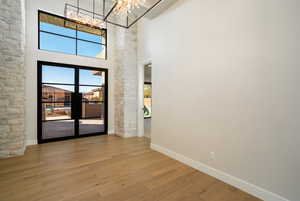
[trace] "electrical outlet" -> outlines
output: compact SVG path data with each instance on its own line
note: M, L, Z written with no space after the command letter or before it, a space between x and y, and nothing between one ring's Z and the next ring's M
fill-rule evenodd
M215 154L215 152L210 152L210 158L211 160L215 160L216 159Z

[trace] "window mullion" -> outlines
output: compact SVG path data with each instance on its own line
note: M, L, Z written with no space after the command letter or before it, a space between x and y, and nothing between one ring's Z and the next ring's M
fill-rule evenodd
M76 25L76 55L78 55L78 25Z
M39 37L38 39L39 43L38 48L44 50L76 55L85 56L94 58L98 58L100 54L102 59L107 59L107 30L105 29L98 31L94 28L96 30L88 30L92 28L86 28L80 25L75 22L71 21L67 25L68 19L63 17L50 14L43 11L38 11L39 19L39 27L38 25ZM44 26L43 29L40 25L40 21L41 22L54 25L61 28L56 28L53 26ZM56 46L53 44L57 38L59 44ZM82 35L81 37L81 32L91 34L91 36L87 35ZM100 41L98 42L99 38L95 39L95 35L96 36L100 37ZM72 28L72 32L68 31ZM43 37L41 37L41 33L43 33ZM75 41L75 48L74 45L74 39ZM103 39L106 41L103 43Z
M76 39L76 37L74 37L66 35L60 34L53 32L46 31L42 30L39 31L47 34L50 34L58 36L72 39Z

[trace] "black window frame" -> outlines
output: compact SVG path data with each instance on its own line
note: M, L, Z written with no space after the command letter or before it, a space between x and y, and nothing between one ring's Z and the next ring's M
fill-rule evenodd
M46 143L51 142L71 139L82 138L91 136L106 135L108 134L108 107L109 99L108 95L109 85L108 81L109 73L108 69L103 68L69 64L44 61L38 60L37 63L37 99L38 97L37 104L37 134L38 144ZM48 82L43 82L42 77L42 69L43 65L48 66L67 68L70 68L75 70L74 78L75 80L74 84L60 83L51 83L57 85L70 85L74 86L74 92L79 91L79 86L87 86L104 87L104 101L88 101L91 102L104 103L104 131L100 132L93 133L80 135L79 130L79 122L75 123L74 121L75 130L74 128L74 135L55 138L43 139L42 126L43 121L42 118L42 104L48 102L42 100L42 96L43 92L42 87L43 84L52 84ZM79 83L79 76L80 70L92 70L101 71L105 73L105 79L104 84L100 85L85 85ZM72 103L70 102L66 102L54 101L53 104L60 103ZM97 118L98 117L79 118L84 119ZM47 120L50 121L57 121L55 120ZM64 120L70 120L69 118ZM62 118L58 121L63 120Z
M97 44L105 47L105 56L104 60L107 60L107 42L108 44L107 37L107 29L103 28L104 29L92 27L95 29L98 29L104 31L105 31L105 43L101 43L93 41L82 39L77 37L78 30L76 28L76 36L74 37L66 35L56 33L42 30L40 28L40 15L41 13L45 14L59 18L63 19L63 20L67 21L80 25L80 23L75 22L75 21L61 16L44 11L40 10L38 10L38 49L41 50L46 51L59 53L64 54L72 55L85 57L97 59L102 59L100 58L95 57L80 55L78 55L78 41L89 42L87 43ZM71 39L74 39L76 44L75 49L75 54L49 50L43 49L40 48L40 34L41 32L58 36Z

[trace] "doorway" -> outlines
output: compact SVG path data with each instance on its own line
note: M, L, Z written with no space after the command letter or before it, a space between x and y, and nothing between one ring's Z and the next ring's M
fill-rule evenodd
M151 127L152 109L152 64L150 63L144 66L144 107L144 136L150 138L151 138Z
M38 64L38 143L44 143L53 141L70 139L97 135L106 134L107 130L108 109L107 105L108 99L108 85L107 87L108 74L107 69L96 68L39 61Z

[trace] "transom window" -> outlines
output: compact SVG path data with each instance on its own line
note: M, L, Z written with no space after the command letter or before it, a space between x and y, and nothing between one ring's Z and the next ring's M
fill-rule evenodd
M64 53L96 58L107 59L106 51L107 44L106 43L107 33L106 29L99 29L76 23L65 18L41 11L39 11L39 49Z

